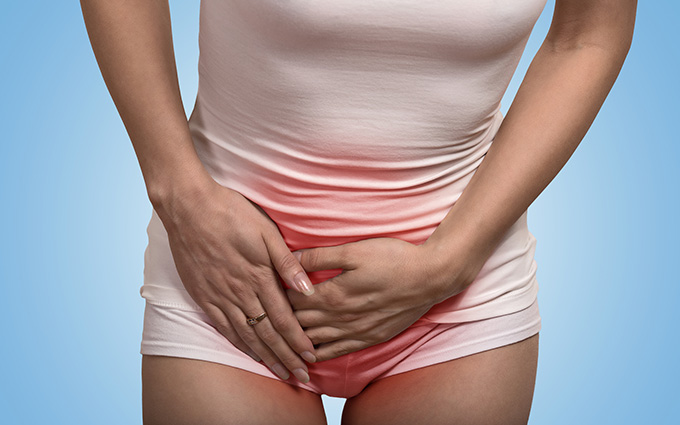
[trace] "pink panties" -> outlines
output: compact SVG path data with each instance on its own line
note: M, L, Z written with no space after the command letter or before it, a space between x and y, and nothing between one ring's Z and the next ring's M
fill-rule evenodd
M537 300L532 305L520 311L487 319L460 323L437 323L417 322L390 340L337 358L308 365L310 381L304 385L292 376L285 382L319 394L347 398L357 395L370 383L386 377L521 341L539 332L541 324ZM146 302L140 354L181 357L213 362L238 368L281 381L263 362L257 362L237 348L214 328L208 316L204 313L156 305Z

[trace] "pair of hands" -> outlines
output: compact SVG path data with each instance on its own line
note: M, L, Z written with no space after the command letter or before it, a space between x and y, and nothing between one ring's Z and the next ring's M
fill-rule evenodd
M167 231L170 246L178 273L188 293L210 318L216 329L238 348L256 360L261 360L282 379L288 379L290 370L302 383L309 380L306 362L327 360L389 340L415 322L436 303L464 289L448 276L425 248L392 238L369 239L334 247L314 248L291 253L276 226L263 210L238 193L212 181L200 189L174 197L154 206ZM311 286L305 271L337 269L344 270L338 276L313 286L312 295L302 294L304 284ZM246 318L256 316L267 311L267 317L253 327L246 324ZM279 275L291 289L284 290L278 282Z

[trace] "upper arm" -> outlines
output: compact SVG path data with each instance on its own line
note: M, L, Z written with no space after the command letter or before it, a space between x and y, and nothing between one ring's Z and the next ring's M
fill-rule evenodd
M595 45L600 47L628 50L632 39L637 5L637 0L556 0L554 15L546 40L557 50L582 47L586 45Z

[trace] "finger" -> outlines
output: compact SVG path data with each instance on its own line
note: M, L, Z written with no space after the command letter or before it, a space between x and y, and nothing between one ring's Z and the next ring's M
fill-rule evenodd
M309 382L308 367L295 351L293 351L289 345L274 327L268 315L263 320L252 326L262 340L273 353L275 357L269 360L269 366L275 373L285 380L289 378L288 370L293 373L297 379L304 383ZM280 362L274 364L278 359Z
M256 361L260 363L261 359L240 337L227 318L223 311L216 305L209 303L201 307L211 320L210 325L216 329L241 351L248 355Z
M365 341L353 340L342 339L325 344L321 344L317 349L317 355L318 361L323 361L328 360L361 350L370 346Z
M352 243L335 246L313 248L298 250L293 253L303 268L308 272L335 269L351 269L348 249Z
M308 362L315 362L315 351L312 342L305 334L292 309L292 308L285 295L282 287L278 285L271 285L263 288L261 293L258 296L264 309L268 314L268 318L274 328L283 338L288 346ZM289 289L286 291L291 291L304 298L310 298L293 290Z
M265 240L265 244L272 263L277 272L288 286L306 295L312 295L314 292L314 288L304 269L296 258L290 251L280 235L276 234L271 236Z
M331 311L319 309L308 309L304 310L299 310L294 312L295 316L302 327L306 330L309 328L327 326L348 328L346 325L362 321L366 316L364 312L346 311Z
M306 329L305 333L310 339L315 346L320 344L329 343L347 337L347 332L346 330L331 326L327 326L323 327L317 327Z
M336 311L348 308L346 297L342 290L343 281L348 278L350 272L345 272L315 285L315 292L313 296L305 296L291 290L286 290L285 294L294 311L310 309L316 309Z
M246 323L247 317L255 317L263 311L262 306L258 309L244 313L237 309L230 310L227 314L232 324L242 338L262 359L269 368L283 380L288 380L290 376L289 371L293 372L297 379L304 383L309 381L308 369L306 365L288 345L274 328L267 317L252 326Z

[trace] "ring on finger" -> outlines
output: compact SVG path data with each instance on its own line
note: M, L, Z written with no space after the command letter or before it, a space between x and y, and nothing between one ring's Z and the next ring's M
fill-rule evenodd
M248 318L246 319L246 323L250 326L254 326L268 316L266 312L264 312L259 315L254 317Z

